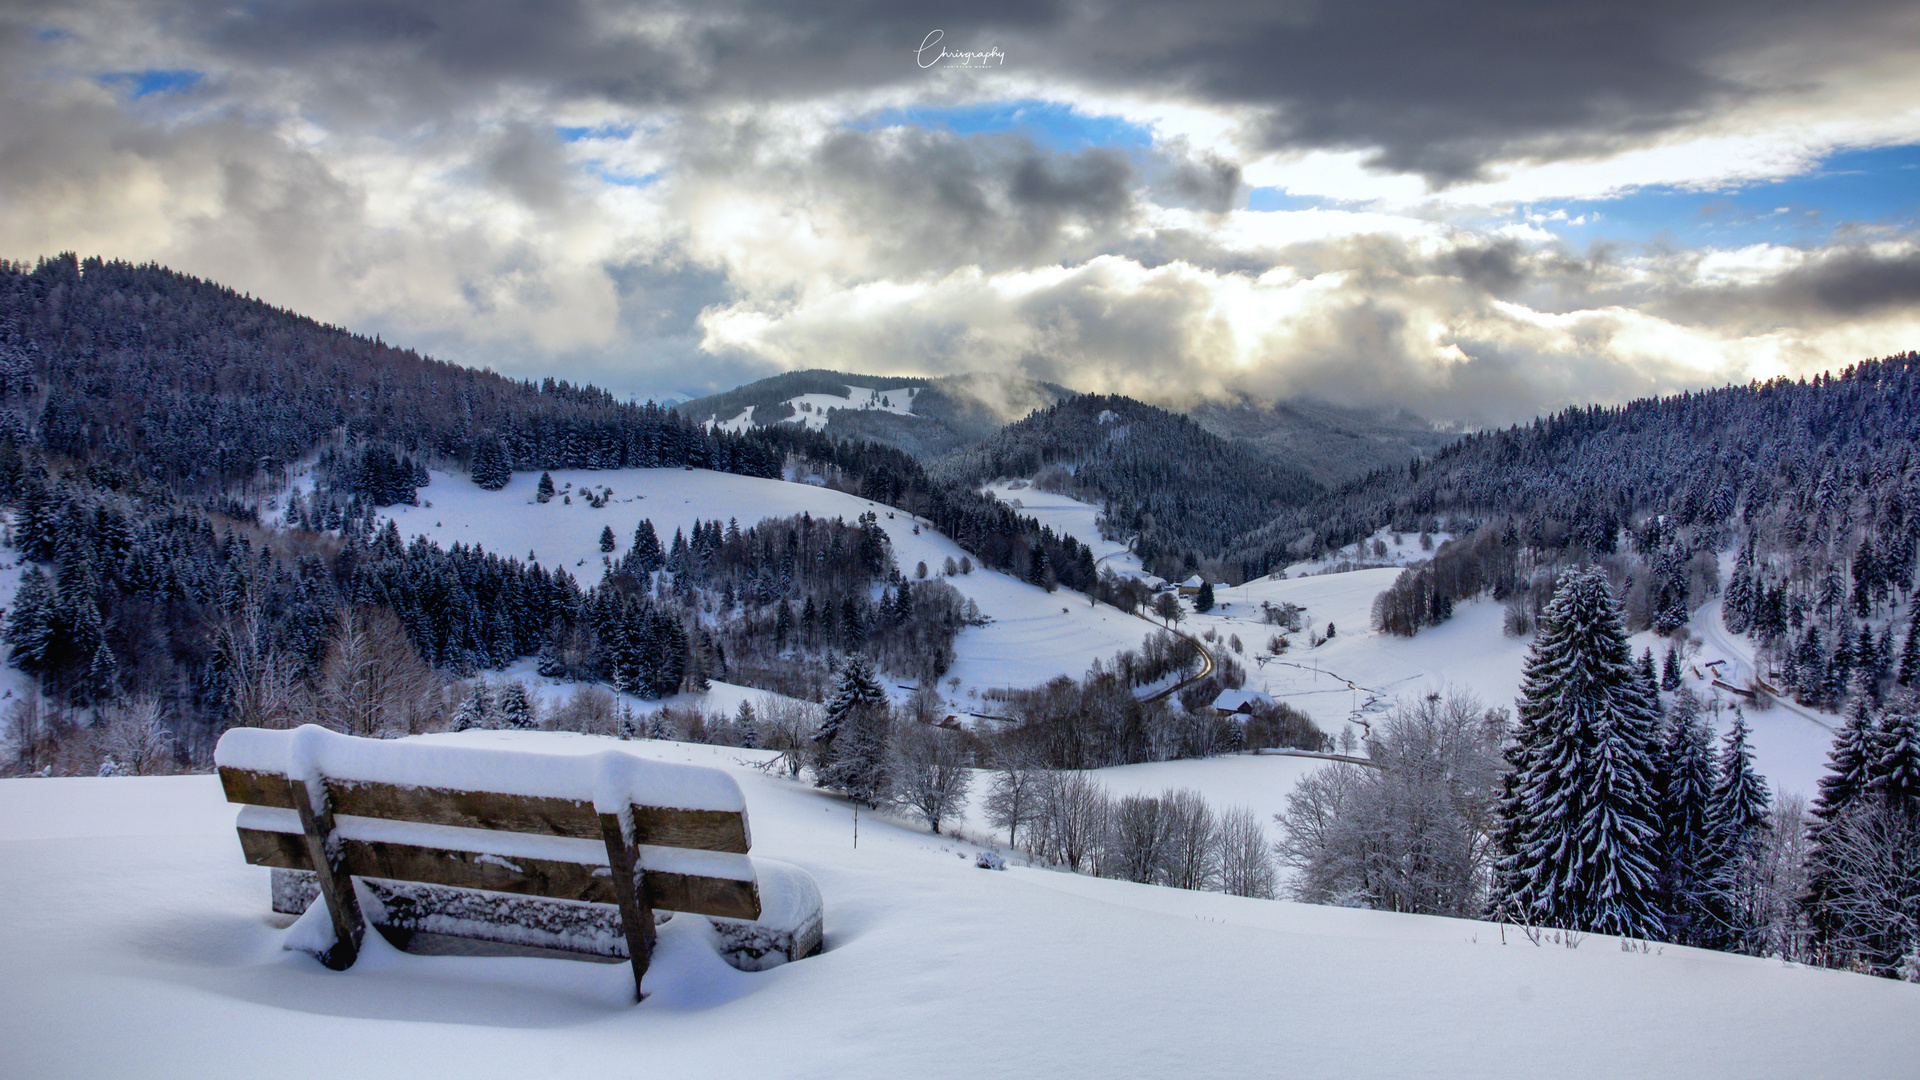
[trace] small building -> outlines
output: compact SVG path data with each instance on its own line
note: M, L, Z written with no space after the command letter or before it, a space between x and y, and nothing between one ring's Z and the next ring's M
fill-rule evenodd
M1242 715L1250 715L1258 708L1269 708L1276 705L1275 699L1263 692L1240 689L1230 689L1222 692L1212 703L1212 707L1216 714L1221 716Z
M1205 583L1201 575L1196 574L1179 584L1179 595L1184 597L1197 595Z

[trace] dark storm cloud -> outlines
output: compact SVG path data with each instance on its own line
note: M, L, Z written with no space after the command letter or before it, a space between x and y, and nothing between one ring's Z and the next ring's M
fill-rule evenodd
M1341 2L997 4L718 2L675 4L337 2L231 5L222 0L179 0L142 8L157 27L232 64L292 67L329 86L341 109L366 115L430 113L465 98L521 87L553 98L651 106L682 106L805 99L844 90L928 86L934 75L915 64L912 50L936 27L955 48L1004 48L1007 70L1025 78L1250 109L1268 147L1361 149L1389 168L1420 173L1439 185L1479 175L1488 162L1521 155L1544 159L1599 152L1694 121L1732 103L1805 86L1828 69L1867 65L1907 39L1895 21L1909 6L1892 0L1833 0L1817 5L1785 0L1453 0L1345 0ZM965 92L992 94L990 71L976 76ZM1781 69L1782 45L1793 45L1794 67Z
M1889 258L1861 250L1851 250L1820 258L1785 275L1760 291L1773 306L1797 313L1817 313L1849 318L1893 309L1920 306L1920 253L1909 252Z
M1778 328L1837 325L1920 308L1920 252L1909 250L1885 255L1860 247L1843 247L1816 252L1795 268L1753 282L1701 285L1688 280L1675 282L1645 304L1647 310L1677 321L1742 327L1752 333Z
M1104 243L1106 233L1123 224L1134 208L1134 169L1126 156L1099 147L1073 154L1048 151L1017 135L958 136L914 128L895 128L874 132L846 131L832 135L796 173L795 182L812 184L819 199L829 200L849 217L891 270L947 272L957 265L979 265L991 269L1059 255L1065 229L1077 225Z

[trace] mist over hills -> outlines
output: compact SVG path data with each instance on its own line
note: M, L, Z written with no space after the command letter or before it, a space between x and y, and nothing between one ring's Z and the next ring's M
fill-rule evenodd
M1202 428L1221 437L1241 441L1268 459L1298 468L1322 484L1333 486L1384 467L1404 465L1409 460L1426 457L1460 438L1463 432L1433 423L1404 410L1348 408L1307 399L1283 400L1268 404L1244 399L1229 401L1201 400L1181 409Z

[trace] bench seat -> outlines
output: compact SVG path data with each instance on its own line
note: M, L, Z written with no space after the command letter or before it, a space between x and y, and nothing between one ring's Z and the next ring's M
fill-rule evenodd
M656 909L708 916L721 954L741 970L759 970L810 955L821 947L821 901L811 877L789 864L752 857L744 801L734 780L721 770L651 761L620 749L617 742L587 754L570 739L559 753L528 737L525 746L472 745L446 739L373 740L352 738L311 726L291 731L236 729L223 736L214 756L229 800L243 805L236 827L248 862L272 868L274 910L297 914L325 896L334 939L312 950L330 967L351 965L365 924L396 940L418 933L454 936L630 961L638 990L651 954Z

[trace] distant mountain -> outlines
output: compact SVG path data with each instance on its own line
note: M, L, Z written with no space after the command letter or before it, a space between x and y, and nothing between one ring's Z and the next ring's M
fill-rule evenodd
M1323 493L1324 487L1301 469L1265 458L1246 444L1211 433L1187 417L1125 397L1082 394L1012 424L979 445L947 455L929 470L935 478L977 485L1001 477L1035 478L1036 485L1104 506L1119 532L1139 536L1135 550L1160 573L1175 573L1221 553L1235 537Z
M1065 387L1016 377L978 374L929 378L868 375L814 369L778 375L677 406L675 411L692 423L739 431L787 423L805 426L834 438L890 444L925 462L981 442L1011 422L1072 395Z
M1410 459L1427 457L1461 437L1462 432L1446 430L1404 410L1373 410L1353 409L1302 399L1280 401L1270 405L1244 399L1226 402L1200 402L1182 410L1206 430L1222 437L1242 441L1269 459L1297 468L1330 487L1365 475L1379 468L1405 465Z

